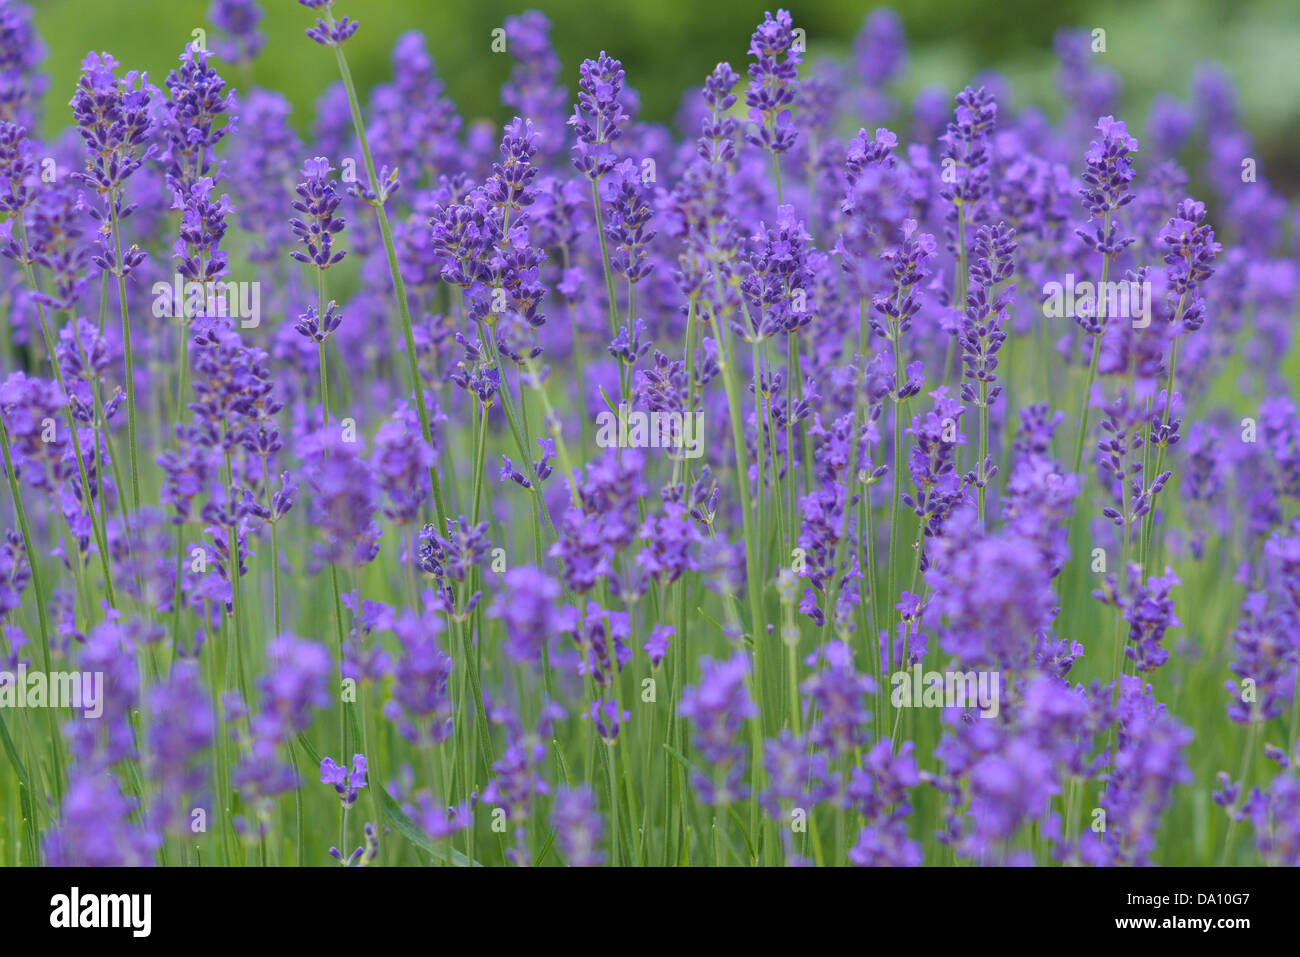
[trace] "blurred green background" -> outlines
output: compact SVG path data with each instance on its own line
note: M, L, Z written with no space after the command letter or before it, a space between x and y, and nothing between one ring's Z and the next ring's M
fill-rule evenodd
M985 3L913 0L894 5L906 24L912 65L901 88L904 95L931 83L957 90L982 69L999 68L1012 82L1019 100L1054 106L1052 36L1063 25L1107 30L1106 64L1119 71L1125 82L1125 118L1140 131L1152 93L1165 90L1185 99L1190 75L1202 59L1222 62L1239 85L1242 108L1264 170L1277 187L1294 194L1300 180L1300 0L1114 0L1005 0ZM572 90L579 61L604 49L623 60L630 83L641 92L645 119L670 120L685 88L698 84L717 61L727 59L743 74L749 32L772 2L741 0L712 3L695 0L452 0L335 0L336 15L352 15L362 26L347 48L358 83L365 88L390 76L389 52L397 35L411 27L424 31L450 95L466 118L506 119L498 105L498 90L509 69L508 57L490 52L490 33L507 16L531 7L543 10L553 22L552 36ZM129 68L146 69L159 85L194 28L209 28L207 0L29 0L50 53L46 65L53 79L46 101L46 129L65 124L79 60L88 49L108 49ZM296 106L295 123L304 130L310 121L310 103L336 74L327 55L302 35L314 15L294 0L262 0L267 45L253 68L252 82L284 92ZM787 5L807 34L811 57L845 52L873 0L821 0ZM251 78L228 76L238 88Z

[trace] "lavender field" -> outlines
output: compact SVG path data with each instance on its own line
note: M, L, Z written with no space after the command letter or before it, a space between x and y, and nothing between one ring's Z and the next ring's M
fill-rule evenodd
M844 57L810 56L808 32L784 9L730 30L731 60L680 82L682 101L672 124L643 119L636 73L618 60L618 29L582 62L560 62L545 14L522 11L472 41L497 65L505 124L461 114L439 75L441 33L402 32L385 83L362 90L349 67L377 5L299 0L294 42L312 51L315 103L305 118L281 92L247 83L270 26L253 0L214 0L203 29L174 39L175 68L149 76L105 49L87 52L76 76L50 73L30 8L0 0L0 534L0 865L328 866L1092 866L1300 864L1300 366L1295 351L1300 209L1262 161L1228 72L1208 61L1130 116L1111 60L1118 24L1057 32L1054 108L1023 105L1009 80L985 70L961 90L901 93L911 51L896 13L870 11Z

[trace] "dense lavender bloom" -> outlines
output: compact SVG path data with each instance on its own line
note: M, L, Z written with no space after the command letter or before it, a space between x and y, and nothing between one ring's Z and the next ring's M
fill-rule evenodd
M92 721L78 714L62 728L73 757L81 767L107 770L117 762L138 760L139 752L132 715L140 706L141 677L135 659L139 645L157 637L141 619L124 620L119 618L103 620L86 634L77 660L79 669L87 674L102 674L101 715Z
M291 203L292 208L303 217L290 219L290 226L307 251L292 250L290 256L300 262L315 265L318 270L324 270L340 262L347 255L345 250L333 251L335 235L342 232L347 222L336 214L342 198L335 182L329 175L333 169L327 157L315 157L305 163L301 171L302 181L294 188L299 198Z
M446 523L446 536L439 535L434 525L428 524L421 530L415 556L416 565L422 571L434 577L439 584L442 599L448 610L456 607L454 583L466 581L471 570L483 564L491 546L491 540L488 536L488 522L472 525L463 515L457 519L447 518ZM466 614L477 604L480 594L476 592L466 600Z
M212 178L204 176L174 194L173 208L182 211L178 240L174 247L174 258L178 260L177 271L186 281L207 284L220 278L227 272L227 257L219 247L227 229L227 220L233 209L226 194L214 199ZM230 314L230 305L216 295L208 296L206 285L202 303L185 302L183 315L188 319L196 316L217 317Z
M0 6L0 119L30 126L36 119L35 111L47 85L46 79L39 71L39 65L46 52L45 46L31 24L32 10L25 3L7 2Z
M573 114L567 123L575 129L578 141L571 151L572 161L576 169L590 179L598 180L613 169L616 161L610 144L623 134L622 124L629 118L623 107L623 87L624 73L620 61L610 58L602 51L600 58L584 60L580 68L579 91Z
M214 41L214 48L221 59L240 65L251 63L264 46L266 37L257 29L262 17L262 12L257 0L213 0L208 12L209 20L223 33Z
M489 610L489 616L503 621L506 637L505 652L515 662L539 663L548 640L562 627L556 604L561 592L559 584L544 572L532 566L519 566L508 570L503 578L501 590Z
M1064 419L1064 413L1058 410L1053 413L1048 403L1043 402L1025 406L1020 409L1021 422L1016 434L1013 446L1013 453L1018 457L1033 455L1045 455L1049 449L1057 428Z
M869 86L878 87L888 83L906 70L907 62L906 41L900 17L891 9L883 7L871 11L865 18L860 31L855 38L853 48L854 60L859 77Z
M996 291L1012 274L1014 267L1012 256L1016 248L1015 230L1000 222L996 227L981 226L977 231L972 261L968 271L967 295L960 336L964 374L961 394L964 401L979 407L991 404L1002 391L996 383L997 355L1007 336L1002 327L1009 317L1008 308L1014 300L1014 287Z
M36 169L32 143L27 136L26 128L7 121L0 121L0 190L0 212L13 214L23 212L37 200L34 185Z
M813 273L809 259L811 237L802 221L796 219L792 206L779 206L775 227L762 222L752 238L753 248L748 258L748 270L740 281L740 290L748 304L749 328L733 321L733 326L749 342L759 341L781 332L795 332L813 321Z
M590 676L598 688L608 688L613 684L617 673L632 659L632 651L627 644L631 634L631 621L628 612L612 612L589 600L584 613L569 605L561 613L561 629L571 634L579 654L578 673Z
M575 867L594 867L604 865L606 855L598 848L603 836L604 827L595 798L590 788L584 785L573 788L561 788L555 794L551 814L551 824L555 831L560 850L568 864Z
M165 84L169 95L162 105L161 135L164 146L158 160L165 166L167 186L182 195L205 176L215 180L221 179L223 164L213 165L215 148L232 128L233 118L223 127L215 124L235 106L234 92L228 90L224 81L208 63L211 54L196 41L187 45L180 57L181 68L169 72Z
M684 505L673 502L664 502L664 514L660 517L648 517L639 529L638 537L650 544L636 556L637 565L659 584L671 584L685 572L698 570L700 566L695 556L696 547L704 541L695 521Z
M861 830L856 845L848 851L848 860L856 866L865 867L916 867L922 863L922 854L920 846L910 839L906 821L892 820L879 825L866 826Z
M1243 807L1244 814L1250 820L1255 833L1256 846L1264 860L1274 866L1300 867L1300 780L1295 775L1283 772L1276 775L1266 790L1254 789Z
M194 371L194 401L187 406L193 412L199 438L207 445L228 451L242 442L250 428L256 425L257 414L272 390L267 354L261 349L244 345L240 336L225 320L217 319L209 323L194 323L198 330L192 337L191 360Z
M152 865L153 851L162 843L158 834L132 821L137 806L134 801L123 794L116 776L110 772L78 770L70 781L60 809L58 826L45 834L43 848L45 865L53 867L135 867Z
M86 145L89 156L86 171L74 174L78 180L105 198L108 205L105 213L94 212L101 222L107 220L116 205L118 218L124 218L131 207L122 206L120 196L121 187L141 165L155 154L156 146L150 142L155 130L155 123L150 108L153 88L148 85L147 76L130 70L120 79L114 74L118 63L111 55L91 52L82 60L80 77L71 104L78 131Z
M567 93L560 80L561 65L548 37L551 25L545 14L530 9L517 16L505 18L504 28L508 51L515 61L509 78L501 90L501 102L520 116L528 118L537 124L539 150L544 159L550 160L557 156L563 146Z
M338 796L344 809L350 808L355 802L361 789L367 786L366 775L366 760L363 754L355 754L350 768L338 765L333 759L327 756L320 760L320 783L332 786Z
M177 662L167 681L150 688L147 696L150 715L148 727L148 749L151 779L157 787L160 798L154 814L161 827L172 827L176 818L187 819L188 802L206 786L210 768L204 758L214 739L213 713L200 680L197 663L189 660Z
M1271 598L1267 592L1257 591L1249 593L1242 603L1240 616L1232 634L1234 656L1230 669L1239 681L1226 681L1224 685L1230 697L1227 708L1230 719L1241 724L1267 721L1284 713L1286 701L1299 691L1294 681L1296 661L1300 659L1300 629L1295 610Z
M1198 68L1188 103L1158 95L1145 116L1142 176L1100 33L1059 32L1061 109L1016 103L1011 82L987 71L958 94L902 79L908 56L898 14L872 11L844 56L804 68L806 34L780 9L752 32L745 83L723 62L682 99L673 127L645 121L621 63L605 54L583 62L570 91L544 15L526 11L493 32L505 122L462 121L432 56L446 39L394 28L389 78L356 95L341 49L358 28L327 0L307 0L309 36L341 70L303 124L281 95L256 89L236 100L217 55L248 79L266 46L258 0L206 0L212 48L189 42L160 90L104 53L84 58L68 128L42 138L43 48L26 5L0 0L0 409L12 503L0 501L0 669L70 667L102 676L101 714L53 709L14 738L18 790L0 785L1 861L104 866L201 861L310 863L329 841L286 841L296 793L315 805L334 787L355 843L328 849L346 867L376 861L381 831L396 863L428 856L447 865L768 862L908 866L924 863L1141 865L1205 859L1300 865L1300 748L1288 723L1300 706L1300 419L1292 392L1300 223L1288 182L1268 183L1225 70ZM1198 819L1204 795L1229 813L1215 840L1156 849L1161 827ZM909 717L880 699L894 667L939 670ZM1207 676L1224 686L1229 732L1189 747ZM271 325L235 322L232 272L251 270ZM1245 594L1224 649L1220 599L1206 583ZM1235 781L1212 752L1239 733L1243 769ZM651 423L608 427L616 397ZM190 813L222 811L211 834L187 833ZM345 224L345 191L379 215ZM1077 443L1096 447L1075 475L1061 464ZM679 427L686 417L712 424L701 444ZM1091 364L1080 416L1077 359ZM122 489L128 439L135 506ZM321 644L292 637L281 624L313 629ZM382 819L352 821L369 796ZM285 522L303 485L308 513ZM359 163L383 184L353 183Z
M630 283L636 283L646 278L655 267L649 256L649 248L657 233L647 227L653 217L653 208L640 172L633 160L624 160L612 170L616 175L603 180L602 190L609 212L606 233L611 244L610 255L610 268L620 273Z
M37 199L27 215L30 221L27 233L29 245L25 255L13 237L0 247L0 254L17 261L28 258L47 275L47 291L35 293L34 300L52 308L73 310L80 300L89 281L89 267L99 247L85 241L86 233L94 227L95 219L88 213L82 190L72 188L72 176L63 183L36 193ZM133 262L139 253L130 255Z
M1033 637L1049 626L1057 605L1050 572L1039 551L1012 529L982 533L973 509L965 508L954 514L934 548L934 553L926 580L933 590L929 611L945 624L940 630L940 647L968 666L986 664L1016 673L1028 668Z
M1168 651L1162 647L1163 638L1169 628L1181 627L1181 623L1173 611L1173 601L1169 593L1181 580L1167 567L1163 577L1152 576L1141 582L1141 570L1132 562L1127 569L1128 583L1123 597L1112 592L1109 602L1122 609L1124 619L1129 625L1128 643L1124 650L1125 655L1134 662L1137 672L1151 671L1168 661Z
M904 492L901 500L919 516L926 539L939 534L946 517L970 496L966 484L955 470L956 450L968 441L960 429L960 419L967 409L961 403L948 397L946 387L931 392L934 408L923 417L915 417L906 432L916 438L909 454L908 467L916 494ZM922 556L922 568L926 562Z
M1199 328L1205 320L1205 303L1199 292L1200 284L1213 275L1215 259L1223 247L1215 241L1213 227L1204 222L1205 204L1186 198L1179 205L1175 215L1171 217L1159 237L1165 247L1164 257L1168 287L1166 295L1175 305L1175 315L1181 316L1183 328L1190 332Z
M338 426L326 426L306 436L300 446L303 463L303 476L310 492L309 506L313 525L325 533L326 541L318 550L321 560L356 566L370 563L378 553L381 529L374 517L380 503L371 468L358 451L356 442L346 440Z
M438 744L451 735L453 707L448 690L448 682L452 672L452 662L438 644L444 630L443 619L430 609L418 614L410 609L403 609L390 626L402 650L394 675L390 698L384 707L384 716L395 723L401 735L414 744Z
M795 736L789 729L784 729L778 737L764 741L764 765L767 787L758 799L765 810L774 820L785 822L792 807L809 811L815 806L829 800L834 794L826 755L813 749L804 737Z
M387 497L388 504L383 507L384 514L400 524L406 525L415 521L429 492L426 476L435 461L435 453L422 439L416 412L400 401L392 416L388 418L375 434L371 465L374 473Z
M855 672L848 646L839 642L833 642L819 651L818 658L825 664L803 683L799 690L820 715L820 719L809 731L809 740L814 746L827 749L833 758L841 758L866 742L872 716L865 706L865 698L875 692L876 686L870 676Z
M579 504L567 508L557 530L559 538L549 553L562 561L567 585L574 592L586 592L611 572L613 559L617 552L632 542L639 524L637 520L637 500L648 491L643 476L644 455L638 450L610 450L601 458L588 464L586 480L579 489Z
M1060 573L1069 554L1067 526L1071 505L1080 492L1081 484L1079 476L1065 473L1054 461L1037 452L1020 455L1008 479L1002 504L1007 527L1022 537L1026 544L1033 543L1053 578Z
M372 147L391 169L398 171L398 183L438 182L439 176L456 174L465 166L462 150L474 151L476 144L470 143L463 149L457 140L462 122L454 105L444 94L444 85L437 73L435 61L425 47L425 37L413 29L404 33L395 41L391 56L394 82L375 87L370 94L368 137Z
M64 463L68 442L66 434L53 423L63 423L63 410L68 404L68 397L53 381L36 377L29 377L20 370L9 374L0 386L0 414L14 458L14 468L25 483L35 489L51 491L67 478L67 469Z
M896 246L888 248L880 255L888 268L893 287L889 293L875 296L873 300L872 329L879 335L893 341L909 329L913 318L920 310L921 304L917 294L917 285L930 274L930 264L937 248L933 235L918 231L918 223L910 218L903 224L902 241Z
M345 15L339 22L335 20L332 10L332 0L299 0L300 4L313 10L325 8L325 19L317 18L314 25L306 30L305 34L319 45L339 48L357 31L359 24Z
M281 256L293 238L283 214L284 207L290 204L302 148L301 141L288 122L291 106L283 96L254 88L241 105L242 149L234 152L227 166L238 201L238 223L250 236L249 260L257 263L272 262Z
M1080 850L1085 863L1145 865L1155 844L1155 832L1175 785L1191 783L1192 777L1182 753L1194 734L1167 714L1163 705L1155 702L1148 687L1144 690L1138 677L1121 676L1117 720L1118 746L1100 805L1106 813L1107 829L1099 835L1085 834L1080 843Z
M776 155L789 151L794 145L798 134L790 117L790 108L794 103L798 86L797 76L803 53L801 41L797 40L789 11L779 10L775 17L765 12L764 22L757 27L751 39L749 53L754 59L747 70L751 79L746 89L745 100L752 127L746 134L747 142Z
M1102 137L1092 141L1085 155L1086 165L1079 194L1091 220L1103 220L1092 232L1082 228L1074 231L1090 247L1108 257L1113 257L1135 241L1135 236L1121 236L1115 213L1135 200L1135 194L1127 191L1135 175L1131 158L1138 149L1138 141L1127 133L1126 125L1112 116L1104 116L1098 120L1096 128Z
M743 653L738 652L729 659L717 662L707 656L700 660L701 674L700 684L683 688L678 708L679 714L693 723L695 730L692 740L709 771L694 770L692 776L693 784L702 801L712 806L722 806L744 799L747 791L743 783L745 745L737 739L743 722L757 717L757 711L746 686L749 670L748 660Z
M324 645L287 635L281 635L271 640L265 647L269 668L257 681L261 697L261 710L250 719L250 727L256 736L269 741L281 742L304 729L310 722L312 709L328 709L333 701L328 689L328 678L332 669L329 652Z
M943 149L942 163L944 175L940 196L954 206L947 214L948 248L956 255L965 242L963 225L977 222L982 218L984 203L989 194L990 158L990 145L997 118L997 105L992 95L983 87L966 87L957 97L954 118L941 138Z

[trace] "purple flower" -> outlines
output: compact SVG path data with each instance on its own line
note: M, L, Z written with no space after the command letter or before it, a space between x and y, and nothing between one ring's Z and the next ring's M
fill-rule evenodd
M1102 116L1095 127L1102 137L1092 141L1085 155L1086 163L1079 194L1092 220L1104 220L1093 232L1080 228L1075 232L1088 246L1112 258L1135 241L1135 236L1122 237L1115 219L1115 213L1132 202L1136 195L1127 191L1135 175L1131 158L1138 148L1138 141L1128 134L1125 124L1109 116Z
M390 629L397 639L402 651L395 669L390 699L384 704L383 715L395 723L401 735L415 745L438 744L451 735L453 708L448 686L453 667L451 659L440 647L439 640L444 630L443 619L430 609L420 613L403 608L392 622Z
M798 134L790 118L790 108L796 97L798 68L802 59L802 46L796 40L791 16L788 11L778 10L775 19L769 11L752 35L749 52L754 61L747 70L751 79L747 87L745 98L752 127L746 134L747 141L761 149L777 154L787 152L794 146Z
M620 61L610 58L602 51L599 58L584 60L580 68L579 91L573 113L568 122L577 135L578 141L571 151L572 161L577 170L591 180L598 180L613 169L616 162L610 144L623 134L622 125L629 118L623 107L623 87L624 73Z
M677 633L674 627L661 624L655 624L652 629L648 640L643 647L651 663L652 667L657 669L667 654L670 640Z
M302 474L310 493L309 506L313 524L325 535L325 542L318 550L321 560L357 566L367 564L377 556L382 531L374 517L379 507L378 489L370 466L361 455L355 441L347 441L338 425L323 427L305 437L300 446L303 463Z
M573 788L558 789L554 799L551 812L551 824L555 831L560 850L569 865L575 867L600 867L605 861L605 854L598 848L603 837L604 827L593 793L586 785Z
M345 229L347 221L336 215L341 199L336 183L330 177L332 168L327 158L319 156L305 162L300 174L302 179L294 189L299 198L291 203L292 208L304 218L290 218L290 226L307 251L292 250L290 256L300 262L314 264L318 270L324 270L340 262L347 255L345 250L333 251L334 237Z
M544 572L532 566L519 566L508 570L504 575L498 595L488 611L489 616L503 621L506 637L505 652L515 662L540 663L543 651L552 635L561 629L561 621L555 604L561 593L560 585Z
M345 15L340 22L335 20L332 10L332 0L299 0L299 4L314 10L323 8L325 12L325 19L317 18L314 25L305 31L306 35L319 45L339 48L356 32L359 24Z
M169 97L162 104L161 136L164 146L158 160L165 166L167 186L178 193L187 193L192 185L207 177L214 181L221 178L223 164L214 164L215 148L232 128L233 117L223 126L216 125L223 115L229 115L235 104L234 94L215 70L207 64L211 54L196 41L187 45L180 57L180 69L170 71L165 81Z
M240 65L251 63L265 45L265 36L256 29L262 18L262 12L256 0L213 0L208 12L209 19L222 33L214 42L214 48L221 59Z
M375 433L371 464L374 473L389 502L383 508L384 515L403 525L414 523L429 492L426 472L435 465L435 453L422 439L416 412L405 403L400 401L392 414Z
M698 684L682 689L678 713L694 725L693 744L702 756L708 770L693 769L692 782L701 800L712 806L722 806L742 800L747 796L743 782L746 745L737 738L744 722L756 717L758 713L747 688L749 669L747 657L740 651L728 659L718 662L706 656L700 660L701 678Z
M159 835L133 821L136 806L134 801L123 794L115 774L101 770L91 771L79 769L71 778L59 810L59 825L46 833L43 843L44 861L48 867L135 867L152 865L154 850L162 843Z
M350 769L336 764L332 758L325 756L320 763L320 783L332 786L338 795L345 811L354 804L359 794L360 789L367 786L366 775L366 760L363 754L354 754Z
M592 721L601 740L607 745L613 745L617 740L621 723L630 720L630 712L619 709L617 700L612 698L607 701L599 697L592 702L581 716Z

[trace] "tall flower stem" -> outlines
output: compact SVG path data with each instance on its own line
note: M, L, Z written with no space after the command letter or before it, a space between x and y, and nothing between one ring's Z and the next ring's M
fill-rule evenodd
M125 364L126 390L128 415L128 436L131 471L132 500L134 509L138 514L141 504L136 417L136 407L133 368L133 352L130 333L129 310L126 291L125 276L122 265L120 233L117 196L110 196L110 225L114 249L114 271L117 278Z
M1079 433L1076 442L1073 472L1081 477L1082 452L1086 439L1090 410L1090 397L1097 370L1101 341L1101 326L1104 320L1102 303L1106 301L1105 296L1111 259L1111 255L1103 252L1101 278L1097 299L1098 321L1098 331L1094 333L1088 375L1083 396L1083 407ZM1109 211L1104 214L1102 234L1109 237L1111 216Z
M1073 473L1081 476L1083 450L1087 435L1090 412L1090 396L1093 384L1095 380L1100 350L1100 334L1094 334L1093 338L1089 368L1084 390L1082 415L1073 460Z
M886 599L887 604L898 598L898 546L902 532L899 519L900 494L904 474L902 445L903 423L903 400L901 396L905 372L903 365L900 325L891 321L890 330L893 348L895 370L893 448L893 474L890 519L889 589ZM888 644L891 666L893 645L891 640Z
M618 325L616 297L612 271L610 267L597 179L591 179L591 186L594 215L601 253L601 261L606 287L608 310L611 327L611 335L616 338L618 334ZM629 336L631 331L629 326Z
M42 665L48 675L51 671L51 651L50 632L46 606L46 593L26 514L20 493L16 472L13 465L7 431L0 415L0 448L3 452L4 467L17 517L35 593L40 632ZM63 764L61 741L55 721L55 708L45 708L51 751L51 771L53 779L55 801L61 800L63 791L62 771Z
M266 456L262 456L262 468L265 493L268 511L272 513L269 520L271 539L271 559L273 594L273 610L274 634L278 636L281 631L281 598L279 576L279 551L277 526L278 520L274 513L273 497L270 486L269 469Z
M1177 359L1178 341L1176 336L1171 345L1170 363L1165 387L1166 401L1162 417L1161 433L1167 429L1172 412L1173 400L1173 389ZM1155 504L1153 500L1150 509L1143 519L1140 542L1139 563L1145 570L1149 552L1155 517ZM1166 447L1163 442L1158 448L1154 472L1144 476L1144 481L1152 481L1162 473ZM1175 317L1175 324L1179 320L1182 310L1182 303L1180 299L1178 313ZM1148 423L1148 440L1150 435L1150 427Z
M105 510L101 499L97 516L95 504L96 500L92 494L75 420L70 405L65 408L65 415L77 465L84 503L96 538L96 543L105 584L106 597L111 608L116 608L116 600L113 586L108 554ZM71 394L63 374L55 349L54 341L42 302L36 297L35 306L42 335L50 362L60 389L71 399ZM28 251L29 246L24 220L19 215L17 222L21 256L26 279L34 297L40 293Z
M392 234L385 208L385 197L380 188L366 134L365 126L354 82L341 46L333 45L336 61L348 100L350 112L362 154L370 189L376 197L371 204L375 212L387 260L401 322L410 381L423 439L430 448L434 447L416 351L409 305ZM445 528L446 514L436 464L429 467L429 479L439 526ZM333 19L327 6L326 11L332 25Z

